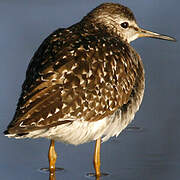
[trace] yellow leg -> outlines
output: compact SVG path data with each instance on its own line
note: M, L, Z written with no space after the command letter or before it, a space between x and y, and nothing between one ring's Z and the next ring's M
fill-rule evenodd
M50 144L48 156L49 158L49 169L50 173L55 173L55 165L57 157L57 155L55 151L55 147L54 143L55 145L54 140L51 140L51 144Z
M101 142L101 138L100 138L96 140L96 142L94 154L94 166L96 177L100 177L101 176L100 169L100 152Z

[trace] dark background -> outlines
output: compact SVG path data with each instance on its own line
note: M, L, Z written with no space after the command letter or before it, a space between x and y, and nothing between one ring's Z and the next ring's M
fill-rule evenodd
M143 60L146 72L146 87L144 99L142 105L133 122L130 126L137 126L138 128L123 131L117 139L113 138L102 145L102 170L111 175L101 179L122 180L157 180L161 179L166 180L176 180L180 178L180 122L179 118L180 114L180 103L179 99L180 83L180 42L175 43L166 41L145 38L134 41L132 44L141 56ZM34 179L43 180L48 179L48 174L40 172L39 169L48 166L47 151L48 151L49 141L45 139L27 140L17 140L4 137L3 132L13 116L21 89L25 76L25 72L29 62L35 51L41 43L51 32L60 27L67 27L77 22L92 9L105 0L33 0L29 1L19 0L0 0L0 104L0 179L13 180L25 179L28 180ZM180 41L180 13L179 9L180 5L180 0L153 0L149 1L139 0L120 0L122 1L115 0L111 2L118 2L132 9L140 26L146 29L173 36ZM56 173L56 179L70 180L73 179L86 179L86 172L94 172L92 163L94 143L84 144L76 147L71 145L65 145L61 143L56 143L56 150L58 154L57 166L65 168L65 171Z

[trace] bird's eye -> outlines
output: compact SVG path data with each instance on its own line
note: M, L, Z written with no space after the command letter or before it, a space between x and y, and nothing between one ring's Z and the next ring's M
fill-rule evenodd
M121 27L125 29L128 28L129 25L128 22L123 22L122 24L121 22Z

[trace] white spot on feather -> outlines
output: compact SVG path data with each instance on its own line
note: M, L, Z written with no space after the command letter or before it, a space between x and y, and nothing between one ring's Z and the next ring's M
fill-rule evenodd
M92 70L90 68L89 73L89 77L93 74Z
M39 123L42 121L44 121L44 118L40 118L38 122Z
M95 50L98 51L99 51L98 47L95 47Z
M47 117L48 118L52 116L52 114L50 112Z
M27 126L22 124L25 123L23 121L18 125L21 127L25 127Z
M72 70L76 69L77 65L77 63L76 63L72 66L71 70Z
M64 103L63 104L62 109L63 109L68 106Z
M56 108L54 114L55 112L55 114L59 112L61 110L58 108Z
M36 126L36 122L33 122L30 124Z

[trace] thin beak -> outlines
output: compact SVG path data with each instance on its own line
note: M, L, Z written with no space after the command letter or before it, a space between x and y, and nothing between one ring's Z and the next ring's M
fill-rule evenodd
M176 39L168 36L159 34L154 32L149 31L139 28L139 33L138 37L148 37L160 39L165 40L172 41L176 42Z

